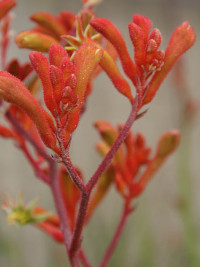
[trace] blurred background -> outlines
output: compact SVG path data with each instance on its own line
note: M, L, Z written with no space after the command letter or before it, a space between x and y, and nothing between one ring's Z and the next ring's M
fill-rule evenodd
M172 129L180 129L183 134L181 145L176 153L170 157L154 178L142 196L137 201L137 209L130 218L121 240L115 252L109 265L111 267L130 267L134 266L143 267L179 267L200 266L199 256L200 252L200 197L199 190L200 186L199 173L200 144L199 140L200 134L199 111L190 116L186 115L180 91L175 83L176 67L162 85L154 100L149 106L147 114L133 125L133 132L142 132L146 137L148 145L155 149L159 137L166 131ZM127 25L131 22L133 13L137 13L147 16L152 20L154 27L159 28L163 36L163 42L160 48L165 49L172 31L185 20L188 20L195 30L197 37L196 43L185 55L182 61L185 81L184 85L189 89L189 97L198 105L200 101L200 77L199 72L200 48L200 40L199 36L200 28L200 2L196 0L106 0L98 6L97 11L98 16L109 18L122 32L132 55L132 48ZM104 119L108 120L115 124L125 121L129 112L128 101L115 90L107 77L101 74L96 81L94 91L88 102L88 108L73 138L71 149L73 162L82 169L85 177L90 177L100 162L100 158L94 148L99 139L98 135L92 124L95 120ZM64 246L55 243L48 237L31 226L19 227L12 227L7 224L5 214L1 210L0 215L0 267L62 267L67 266ZM15 198L19 192L23 192L26 201L39 198L41 206L54 210L51 194L48 188L35 178L32 170L21 153L11 142L0 139L0 194L2 202L5 193ZM113 188L110 193L99 207L84 233L84 246L92 263L97 266L111 237L117 223L122 207L122 202L120 197ZM40 11L47 11L56 15L62 10L68 10L77 13L81 7L81 0L34 0L19 0L18 5L14 10L15 14L12 25L15 35L19 32L28 29L33 26L29 19L30 14ZM29 51L17 49L16 45L12 45L9 54L10 58L17 56L22 62L27 61Z

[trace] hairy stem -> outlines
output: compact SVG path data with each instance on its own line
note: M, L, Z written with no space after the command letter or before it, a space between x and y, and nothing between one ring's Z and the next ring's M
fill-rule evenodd
M103 173L107 168L110 165L111 161L119 148L123 142L127 135L131 127L136 119L138 110L139 109L138 104L138 97L136 96L135 100L134 100L131 112L124 126L119 135L113 144L111 148L101 163L96 171L87 184L86 187L89 193L91 191Z
M43 170L42 171L38 165L37 161L35 160L34 159L28 149L25 143L25 142L21 144L20 143L20 147L23 152L31 165L33 168L37 177L44 182L48 184L50 183L49 178L49 176L45 174Z
M82 262L82 263L84 266L85 267L91 267L91 266L84 253L83 250L80 250L80 258Z
M51 182L50 184L56 207L58 215L60 219L60 227L64 237L64 243L66 247L67 252L68 254L69 245L71 237L71 233L70 229L69 222L65 209L65 207L61 193L59 184L58 173L57 164L54 162L53 161L50 165L50 176Z
M11 123L20 134L35 148L41 156L49 162L50 162L54 161L52 159L41 146L40 147L37 143L29 134L13 117L9 111L6 112L6 117Z
M29 134L13 117L10 113L11 112L7 112L6 115L7 118L21 135L33 146L44 159L46 159L49 164L50 172L50 185L54 199L54 200L59 218L60 218L61 230L63 234L64 238L64 242L66 247L67 253L68 251L69 245L71 237L71 235L68 218L66 213L65 211L65 207L60 190L59 183L57 166L56 162L46 153L46 151L41 148Z
M63 156L63 160L70 176L76 184L79 189L82 193L82 197L77 218L75 228L70 246L69 253L69 258L70 256L72 266L76 266L75 263L76 255L80 247L81 237L86 215L88 203L91 191L96 184L98 180L106 169L110 164L112 159L123 142L127 135L131 127L137 116L138 108L139 110L138 103L138 97L136 97L133 104L132 109L128 118L124 126L116 140L104 159L86 186L85 186L81 179L82 185L77 178L78 178L70 159L68 152L69 149L65 150L60 137L60 146Z
M81 236L85 219L86 215L89 198L89 194L85 193L82 193L82 196L80 205L78 215L76 222L75 228L71 243L69 251L69 255L72 260L75 257L78 250L81 246Z

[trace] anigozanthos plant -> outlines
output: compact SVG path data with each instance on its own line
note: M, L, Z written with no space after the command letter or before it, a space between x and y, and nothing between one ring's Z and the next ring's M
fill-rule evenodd
M10 223L17 223L22 225L30 223L42 230L59 242L64 243L71 267L91 266L82 248L82 232L89 219L112 185L116 185L117 191L122 197L124 207L118 227L99 266L106 267L119 239L128 217L134 209L134 199L142 193L150 180L166 159L177 148L180 138L180 133L176 130L169 131L163 134L158 143L155 154L151 155L151 148L147 146L144 135L140 133L133 135L130 130L135 120L143 117L146 112L139 112L143 106L151 102L164 79L175 63L193 44L195 40L195 34L193 29L187 21L175 29L165 51L159 49L162 39L162 35L158 29L151 30L152 24L151 19L135 13L129 27L130 36L134 49L134 59L129 55L126 44L120 32L108 19L100 18L94 13L93 8L100 1L94 0L83 0L83 9L76 15L67 11L63 11L57 16L44 12L39 12L32 15L31 20L38 24L34 28L18 34L16 42L19 47L34 50L30 54L30 62L22 66L16 58L7 64L6 57L9 42L8 33L10 17L8 12L17 3L7 0L1 0L0 5L0 18L3 26L1 47L2 53L2 69L0 73L0 104L4 107L6 102L10 103L4 110L8 126L0 125L0 135L5 138L12 138L24 154L31 165L37 177L50 187L57 211L57 217L42 208L35 205L25 205L24 203L10 202L4 204L9 214L8 219ZM76 131L82 114L86 111L86 101L92 91L94 78L102 71L107 74L115 88L123 95L128 98L131 111L125 123L120 125L116 128L106 121L96 121L95 126L103 140L97 144L97 149L104 159L86 184L80 169L71 162L69 150L74 131ZM118 56L125 74L121 73L115 62ZM42 88L44 107L38 99L38 91ZM48 154L46 148L50 148L54 156ZM124 78L124 74L129 78L130 83ZM33 150L27 144L32 144ZM48 52L48 56L41 53Z

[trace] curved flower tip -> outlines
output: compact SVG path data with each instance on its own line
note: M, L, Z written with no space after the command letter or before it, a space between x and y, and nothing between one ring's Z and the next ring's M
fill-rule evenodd
M96 18L91 21L90 20L90 25L97 31L103 35L107 40L111 42L111 43L115 48L120 58L124 71L128 77L132 80L133 84L136 85L136 68L132 60L131 59L127 49L126 44L121 34L117 28L112 24L110 20L103 18Z
M51 45L55 43L58 43L58 41L52 37L45 34L33 31L25 31L18 34L15 40L19 48L24 48L42 52L48 52Z
M83 3L85 8L89 8L89 9L94 7L100 4L103 0L82 0L82 4Z
M37 23L41 26L48 30L53 34L59 39L60 35L67 34L65 27L64 27L60 21L51 14L47 12L39 12L34 14L30 17L31 19L31 20Z
M17 106L23 110L33 121L35 124L42 139L46 146L58 153L59 151L56 145L56 140L54 134L51 129L50 124L54 122L48 120L44 110L34 98L25 86L20 80L8 73L4 71L0 71L0 99L4 99L4 100Z
M156 72L153 77L149 85L149 88L143 102L145 104L149 103L152 99L156 93L160 85L163 81L166 76L173 66L182 55L194 44L196 37L195 38L195 33L192 27L190 26L188 21L185 21L185 22L175 29L175 31L173 32L166 50L164 60L164 64L161 69L161 70Z
M157 149L156 153L154 157L149 163L146 168L144 172L136 183L133 184L131 193L133 198L134 197L138 197L143 191L149 182L165 161L169 155L173 153L177 148L180 142L180 135L179 131L175 130L171 130L163 134L160 139L157 146Z
M95 46L87 44L83 44L77 51L72 61L74 65L75 69L75 75L77 79L77 82L76 93L78 97L77 107L72 111L70 117L69 115L69 120L68 124L69 126L68 130L69 132L73 132L77 126L78 124L80 113L86 96L86 92L88 84L90 80L104 53L102 49L99 49Z
M13 132L12 132L7 128L1 125L0 126L0 136L4 138L15 138L15 136Z
M156 155L156 158L162 159L162 160L166 158L169 154L173 153L174 151L178 146L180 142L180 132L177 130L172 130L170 131L165 133L161 138L158 144Z
M4 0L0 2L0 19L2 19L16 4L16 2L12 0Z

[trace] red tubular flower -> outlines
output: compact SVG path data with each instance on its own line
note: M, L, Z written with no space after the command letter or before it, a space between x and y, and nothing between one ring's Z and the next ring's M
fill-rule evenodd
M100 66L106 73L111 80L114 85L119 92L129 98L132 103L133 97L131 91L131 89L127 81L123 77L115 63L115 56L113 59L113 54L110 50L103 47L102 40L102 35L98 34L94 27L93 29L90 24L93 20L91 20L92 16L91 15L91 11L87 12L83 11L77 18L76 32L76 36L68 35L62 35L63 39L67 41L71 45L65 48L70 51L73 50L77 50L81 45L86 43L95 46L100 49L103 49L104 52L100 62ZM134 79L131 71L128 70L134 70L134 65L129 56L127 50L125 43L122 38L120 40L120 34L118 31L119 39L119 44L115 45L115 50L120 45L119 51L121 56L124 63L123 67L124 66L126 70L131 76ZM113 32L117 31L117 29L114 29Z
M59 227L57 227L48 222L41 222L41 223L34 225L38 228L54 239L55 241L59 243L63 243L64 242L64 238L62 233Z
M20 64L18 60L16 59L12 59L14 60L10 61L6 68L6 71L13 75L22 81L31 73L33 69L32 68L31 64L29 63Z
M56 140L53 132L51 126L53 123L45 111L34 98L22 82L18 79L7 72L1 71L0 74L0 98L21 108L34 122L44 143L46 144L46 146L57 152L59 151L56 145Z
M165 52L163 50L157 51L161 43L162 39L161 33L158 29L154 29L150 35L150 32L152 24L150 20L146 17L139 15L133 15L133 22L129 24L129 31L132 42L134 46L135 52L135 61L137 65L137 71L140 78L139 87L139 91L142 90L142 95L144 96L143 103L144 105L151 101L158 89L160 85L177 60L192 46L195 40L195 35L194 31L190 26L188 22L185 22L175 30L170 39L169 43Z
M151 149L146 146L146 142L144 136L140 133L135 136L130 132L129 133L123 144L118 151L113 160L111 166L109 170L110 174L105 177L113 178L107 180L106 184L104 180L103 187L102 186L100 193L96 192L97 196L96 197L91 205L91 209L97 205L102 198L101 195L104 196L110 186L110 182L114 180L116 185L117 189L122 196L129 201L134 198L139 196L143 191L148 183L164 162L169 155L174 152L178 145L180 140L180 135L178 131L173 130L166 133L161 137L157 147L156 153L154 157L150 157ZM101 155L105 156L122 127L121 125L118 130L115 130L108 122L100 121L95 124L104 142L99 143L97 148Z
M136 70L135 66L130 57L124 40L119 31L108 19L102 18L96 18L91 21L90 20L90 25L97 31L103 35L104 37L110 41L117 51L123 67L124 71L127 75L132 81L135 86L136 84Z
M58 129L65 129L65 144L67 145L71 134L77 127L85 97L87 86L93 73L101 58L103 52L95 47L87 44L81 46L71 61L63 47L56 45L52 45L49 52L50 65L44 55L38 52L30 52L30 59L33 67L42 81L44 96L44 100L47 107L51 112L53 116L57 119L59 118L59 122Z
M58 43L58 41L52 37L42 33L35 31L26 31L19 33L16 38L16 42L19 48L24 48L31 49L37 51L44 52L48 52L49 49L52 44L57 43Z
M1 125L0 126L0 136L4 138L11 138L15 139L16 137L13 132L6 127Z
M95 18L90 23L92 27L110 41L117 51L125 73L132 81L135 86L140 99L140 106L144 105L151 101L160 85L179 57L189 49L193 44L195 40L195 35L194 30L190 27L188 22L185 22L175 30L171 37L170 41L165 52L159 49L162 39L161 33L158 29L154 29L151 33L152 23L147 17L138 14L134 14L132 23L129 24L129 34L134 47L134 53L135 65L132 61L127 51L125 42L118 30L109 20L102 18ZM115 74L113 76L118 77ZM116 84L114 83L117 88Z
M13 0L2 0L0 3L0 19L1 19L13 8L16 4L17 3Z
M73 30L75 20L75 16L73 13L66 11L62 11L57 18L50 13L44 12L40 12L36 13L31 16L31 19L39 25L31 30L22 32L17 35L16 41L17 45L21 48L26 48L42 52L48 52L51 45L55 43L59 43L61 39L61 35L66 34Z
M64 167L60 169L59 178L59 182L62 195L65 204L65 208L69 219L71 230L73 230L75 222L77 207L81 196L80 191L75 185L66 171L66 170ZM82 177L82 175L79 169L76 169L76 170L79 174L80 177Z
M139 178L138 181L133 183L130 188L131 195L132 199L134 197L138 197L143 191L148 183L152 178L154 175L162 165L169 155L173 153L176 149L178 146L180 142L180 134L177 130L174 130L167 132L161 136L157 146L157 150L154 157L150 160L143 173Z
M154 96L156 93L160 85L166 76L173 66L182 55L194 44L195 40L195 34L193 29L186 20L183 24L176 28L171 37L169 43L165 52L165 56L163 60L164 63L160 71L155 73L152 79L149 84L149 88L146 95L144 99L144 104L146 104L151 101Z

